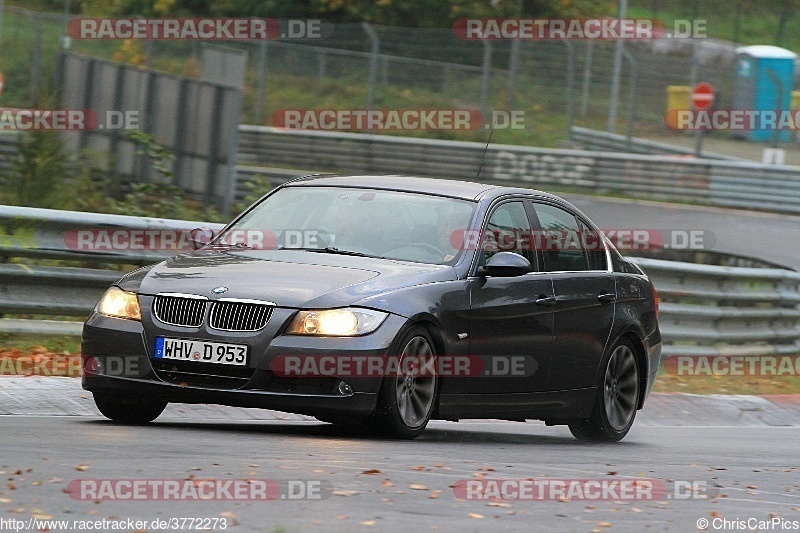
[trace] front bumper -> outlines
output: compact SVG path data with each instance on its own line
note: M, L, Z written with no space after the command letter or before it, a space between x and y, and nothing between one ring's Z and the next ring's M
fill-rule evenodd
M82 385L87 391L158 399L176 403L206 403L271 409L314 416L327 415L365 416L374 413L382 381L381 377L337 376L312 376L290 377L276 375L269 367L274 357L295 355L382 356L387 354L397 333L407 320L391 314L374 333L360 337L334 338L282 335L280 324L253 334L174 330L146 327L142 322L120 319L94 314L84 324L82 339L84 366ZM245 344L250 347L250 358L246 367L230 367L205 363L177 362L153 358L155 336L163 336ZM343 380L351 386L353 392L345 394L339 392L338 383Z

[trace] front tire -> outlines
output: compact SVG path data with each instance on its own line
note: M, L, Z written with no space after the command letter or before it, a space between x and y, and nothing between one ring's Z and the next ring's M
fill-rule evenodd
M413 439L422 433L435 409L438 390L438 380L436 375L428 375L424 372L419 372L420 364L414 364L414 360L427 361L436 356L433 342L427 331L422 326L413 326L405 332L393 346L396 350L392 354L399 353L398 369L396 374L385 376L381 389L377 413L377 423L392 436L408 439Z
M623 439L632 426L638 408L640 392L640 368L633 344L628 339L621 339L614 347L605 361L598 385L596 402L591 416L587 419L574 421L569 424L570 431L578 440L590 442L617 442Z
M137 425L146 424L154 420L163 412L167 405L166 401L138 399L130 397L118 396L108 394L94 393L94 401L99 411L106 417L114 421L126 424L133 424Z

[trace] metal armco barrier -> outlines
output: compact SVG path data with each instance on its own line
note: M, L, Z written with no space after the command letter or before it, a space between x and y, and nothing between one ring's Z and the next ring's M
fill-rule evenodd
M644 258L633 258L653 279L661 298L661 323L666 355L697 355L728 354L759 355L800 352L800 308L800 273L776 268L726 267ZM86 317L106 288L124 273L120 270L109 269L109 263L136 265L157 261L171 255L170 251L148 251L129 248L112 252L104 250L76 251L70 236L76 231L141 231L158 229L187 231L201 226L218 231L222 225L172 220L0 206L0 256L5 258L41 258L77 261L82 267L50 266L10 263L0 264L0 314ZM40 334L80 334L80 323L46 320L25 320L8 318L0 320L0 332L22 332Z
M756 355L800 353L800 307L800 273L778 268L733 267L685 263L644 258L633 259L646 272L656 286L661 300L659 322L665 342L664 354L669 355Z
M596 151L623 152L629 153L694 157L694 150L655 141L651 141L638 138L575 126L570 128L570 140L588 150ZM741 159L705 151L701 154L703 158L736 161L741 161Z
M223 225L189 221L65 211L0 205L0 314L87 317L106 288L133 267L117 270L108 268L114 264L137 266L160 261L176 253L168 249L147 249L146 240L167 235L177 243L188 238L191 230L200 227L219 230ZM0 319L0 332L62 335L67 334L80 334L80 323L46 320ZM74 262L81 266L41 266L23 262L7 263L12 258L46 259Z
M384 135L278 129L269 127L242 125L240 129L238 163L252 167L313 168L324 172L408 174L475 181L483 159L480 182L534 187L551 186L581 189L600 193L612 192L673 201L737 207L745 207L800 214L800 170L793 167L730 160L677 158L668 156L538 148L491 144L487 149L484 143L435 140Z

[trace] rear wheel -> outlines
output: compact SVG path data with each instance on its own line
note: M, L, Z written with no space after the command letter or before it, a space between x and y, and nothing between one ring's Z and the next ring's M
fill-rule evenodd
M616 442L624 438L632 426L638 406L640 382L640 369L632 343L624 338L617 343L606 360L597 389L597 397L592 414L588 419L570 422L569 428L572 433L578 440L596 442Z
M129 424L145 424L154 420L163 412L167 405L166 401L152 400L98 393L93 393L94 400L98 409L105 417L118 422Z
M422 326L414 326L406 331L395 345L400 348L396 353L400 353L397 373L384 378L379 397L378 423L393 436L404 438L414 438L423 432L435 408L438 389L438 378L428 372L419 372L422 367L436 355L430 336Z

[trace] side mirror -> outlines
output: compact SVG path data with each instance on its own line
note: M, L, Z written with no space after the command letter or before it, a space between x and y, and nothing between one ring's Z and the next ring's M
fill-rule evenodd
M496 277L512 277L526 274L533 269L529 261L521 255L513 252L499 252L492 256L487 263L484 270L486 275Z

